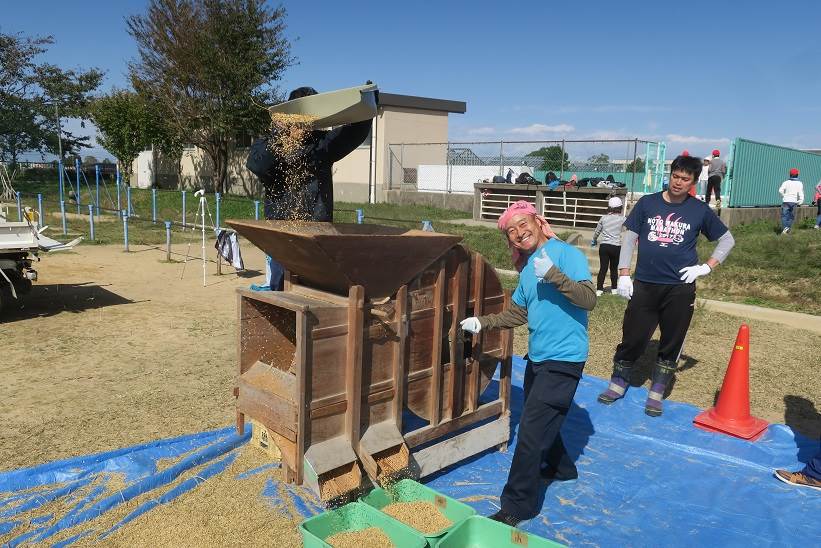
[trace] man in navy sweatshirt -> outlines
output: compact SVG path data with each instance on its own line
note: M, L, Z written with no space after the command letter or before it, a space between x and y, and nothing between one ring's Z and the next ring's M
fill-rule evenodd
M652 383L644 411L651 416L661 416L663 395L676 370L681 351L694 310L697 278L708 275L726 258L735 243L728 229L709 206L688 194L690 188L696 181L702 169L702 159L689 156L678 156L672 163L669 187L662 192L646 195L638 200L625 222L619 264L618 294L629 299L623 321L623 337L615 352L613 373L608 388L597 398L601 403L610 404L623 397L629 384L634 362L642 355L656 328L660 328L660 339L656 367L652 376ZM696 245L699 233L718 243L710 258L703 264L698 264ZM638 254L634 282L630 275L630 267L633 250L637 244Z

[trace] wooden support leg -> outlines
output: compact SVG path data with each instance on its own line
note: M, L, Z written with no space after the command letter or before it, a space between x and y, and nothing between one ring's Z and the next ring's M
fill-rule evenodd
M471 367L468 379L467 396L467 408L470 413L479 407L481 374L479 359L481 355L482 347L482 341L484 334L481 332L472 336L471 362ZM473 316L481 316L483 312L484 299L483 299L485 264L482 256L478 253L473 253L472 276L473 285L472 290L472 294L474 303Z
M348 329L346 345L346 359L345 380L347 404L345 414L345 431L355 452L359 453L360 431L361 426L360 417L362 405L362 362L364 311L364 290L362 286L355 285L350 288L347 314L348 322Z
M500 378L499 397L504 403L503 408L505 412L509 410L510 406L511 379L512 371L512 355L513 333L513 329L507 329L503 331L503 339L502 343L503 355L501 362ZM506 289L505 293L504 310L510 309L511 295Z
M440 261L440 265L434 288L434 301L433 305L434 311L431 359L432 374L431 391L429 403L430 407L429 412L430 424L435 426L441 422L442 396L442 336L446 275L446 265L444 261Z
M237 421L236 426L238 435L243 437L244 433L245 419L244 413L237 411Z
M449 359L451 366L449 373L450 387L450 403L444 414L445 418L449 420L462 414L463 408L465 373L464 347L462 334L459 322L465 317L466 307L467 274L469 263L464 261L458 265L452 284L452 313L449 334Z
M404 405L406 374L407 376L407 353L408 331L409 324L407 316L408 308L408 293L407 286L403 285L399 289L396 295L395 320L397 340L394 352L393 367L393 376L395 393L393 403L393 415L398 431L402 432L402 417Z

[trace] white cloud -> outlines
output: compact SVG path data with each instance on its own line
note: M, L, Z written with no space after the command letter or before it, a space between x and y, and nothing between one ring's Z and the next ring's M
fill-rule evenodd
M713 138L693 136L686 136L675 134L668 134L663 138L667 143L686 144L696 145L701 144L711 145L726 144L730 143L732 139L726 138Z
M469 135L489 135L493 134L497 132L496 128L488 126L481 127L473 128L468 129L466 133Z
M548 125L536 123L528 126L512 128L507 131L508 133L532 136L547 133L567 133L575 131L575 127L568 124Z

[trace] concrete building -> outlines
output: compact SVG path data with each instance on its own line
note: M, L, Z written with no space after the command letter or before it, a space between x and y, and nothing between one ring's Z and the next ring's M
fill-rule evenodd
M341 201L366 202L370 199L377 202L386 201L391 188L390 144L411 143L446 143L448 139L448 117L450 113L463 114L466 110L466 102L380 92L377 117L373 121L371 133L363 145L334 165L334 199ZM179 164L157 156L150 151L143 151L133 164L134 186L147 189L154 184L161 188L213 188L213 172L210 161L204 151L192 146L184 150ZM229 184L228 193L247 196L260 195L262 190L257 178L244 167L252 138L238 139L238 146L232 151L229 163ZM427 152L419 152L431 157L419 158L425 163L445 163L446 147L431 147ZM392 185L398 191L398 181L394 180Z

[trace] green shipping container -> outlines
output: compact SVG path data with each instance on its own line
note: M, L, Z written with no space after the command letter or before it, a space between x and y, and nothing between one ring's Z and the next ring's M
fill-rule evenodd
M804 205L809 204L813 199L815 187L821 179L821 155L794 149L738 138L733 141L729 160L727 177L722 184L722 194L727 195L729 199L728 207L767 207L780 206L782 202L781 196L778 191L781 183L789 178L789 170L796 167L800 172L799 178L804 184Z

